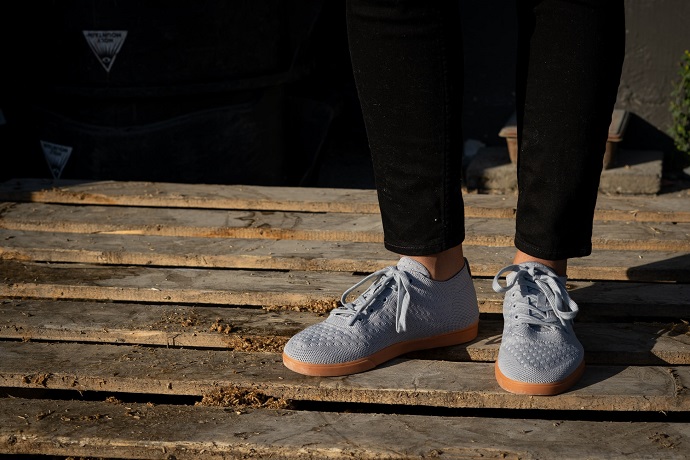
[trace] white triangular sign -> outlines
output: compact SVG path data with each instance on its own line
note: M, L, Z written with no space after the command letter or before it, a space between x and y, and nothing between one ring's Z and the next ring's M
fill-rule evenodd
M88 44L95 55L105 70L109 73L114 61L124 42L127 35L127 31L88 31L84 30L83 33Z
M72 152L72 147L52 143L43 141L40 141L44 155L54 179L59 179L64 168Z

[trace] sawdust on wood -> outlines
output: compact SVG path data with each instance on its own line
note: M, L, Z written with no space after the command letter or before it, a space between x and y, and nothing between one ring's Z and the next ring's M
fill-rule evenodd
M671 437L667 434L658 432L656 432L648 438L661 447L670 449L675 447L675 443Z
M280 353L289 339L289 337L275 336L250 336L234 335L227 338L227 346L232 350L246 352L267 352Z
M130 407L126 407L125 410L125 415L129 417L131 417L136 420L138 420L145 417L144 413L136 409Z
M167 312L160 318L162 319L155 324L163 329L167 329L171 326L193 327L199 325L199 316L195 311L189 312L179 312L173 311L171 312Z
M42 412L40 413L35 416L35 419L38 421L42 420L47 417L53 414L54 412L55 411L48 410L44 412Z
M229 334L235 329L235 325L224 323L223 318L217 318L214 323L210 326L209 331L212 332L217 332L225 334Z
M108 415L100 414L96 414L92 415L86 415L74 417L69 416L65 415L61 416L60 419L65 422L75 421L84 422L90 422L102 420L110 420L113 418Z
M47 382L51 375L52 374L46 373L40 373L38 374L30 375L22 377L22 383L27 384L40 385L45 387Z
M249 409L259 408L274 409L287 409L290 405L290 401L283 398L278 398L267 395L255 389L243 388L233 386L218 388L207 394L203 395L202 400L195 405L204 406L229 407L239 412Z
M101 457L66 457L65 460L106 460L105 458Z
M282 352L283 348L289 339L289 337L276 336L270 335L265 336L245 335L236 334L238 331L235 325L224 322L222 318L217 318L213 324L209 327L209 332L217 332L228 336L225 342L227 346L230 350L246 352Z
M321 314L325 314L338 307L341 303L337 300L333 299L331 300L311 300L299 305L268 305L263 307L264 310L272 312L279 311L288 311L311 312Z

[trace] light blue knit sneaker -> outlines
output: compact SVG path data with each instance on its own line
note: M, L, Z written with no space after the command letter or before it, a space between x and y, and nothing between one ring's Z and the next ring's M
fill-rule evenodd
M462 270L448 281L433 281L425 267L411 258L402 257L396 266L391 266L371 274L350 288L342 295L341 306L333 310L325 321L311 326L292 337L284 347L283 362L289 369L302 374L318 376L339 376L365 371L393 358L412 351L457 344L473 340L477 335L479 314L476 294L467 262ZM346 302L346 297L361 285L374 278L378 278L354 302Z
M574 333L572 322L578 311L578 305L571 300L565 286L566 278L557 276L550 268L534 261L504 267L494 278L493 287L496 292L505 292L503 312L504 328L498 358L495 364L496 379L502 388L513 393L537 395L555 395L568 389L580 378L584 370L584 350ZM508 272L505 288L500 285L499 277Z

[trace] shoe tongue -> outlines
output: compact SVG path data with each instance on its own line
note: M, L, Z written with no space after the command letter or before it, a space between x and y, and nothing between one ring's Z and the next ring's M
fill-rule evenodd
M408 257L402 257L397 264L397 268L401 270L409 273L418 274L430 279L430 273L424 265L417 261Z
M549 267L537 262L524 262L519 264L522 268L529 268L533 267L544 273L557 278L566 286L567 281L567 277L559 276ZM517 273L509 273L506 279L509 283L513 280Z
M544 273L548 274L552 276L556 276L555 272L549 267L538 262L524 262L519 264L520 267L525 268L535 268Z
M527 285L521 284L519 288L520 293L523 297L523 301L535 307L541 303L542 305L545 300L544 294L538 289L534 287L528 287ZM542 268L541 264L529 262L520 263L520 267L524 269L533 267L538 268ZM518 275L518 272L511 272L506 277L507 284L512 284Z
M527 303L545 312L547 316L553 316L550 310L550 307L546 308L548 304L546 296L541 290L527 287L527 286L522 285L520 291ZM565 285L567 280L567 277L558 276L552 269L538 262L524 262L519 265L523 268L531 268L533 267L544 273L557 278ZM512 283L518 272L508 273L506 280L509 284ZM537 306L543 306L540 308Z

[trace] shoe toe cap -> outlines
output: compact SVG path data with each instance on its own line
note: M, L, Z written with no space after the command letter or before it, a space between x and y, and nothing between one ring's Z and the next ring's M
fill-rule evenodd
M578 369L583 360L583 350L579 342L573 343L539 343L539 344L523 342L519 340L514 340L504 343L499 352L498 365L502 373L509 379L521 382L532 383L554 383L565 379Z
M322 323L309 327L295 335L288 341L283 350L284 354L294 360L306 363L319 364L332 364L348 362L357 359L361 353L357 344L350 339L348 336L337 329L328 327Z

